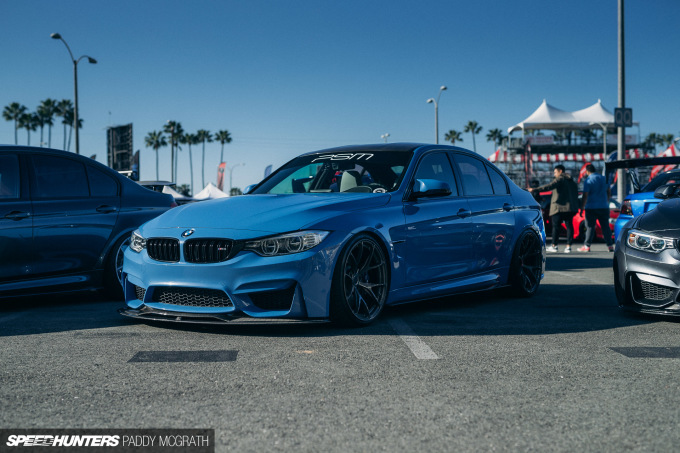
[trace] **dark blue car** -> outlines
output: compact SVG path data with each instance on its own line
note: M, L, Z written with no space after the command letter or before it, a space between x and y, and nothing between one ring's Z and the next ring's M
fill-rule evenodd
M540 206L526 190L520 189L492 164L473 152L450 146L406 144L384 144L336 148L305 154L293 159L256 186L248 195L180 206L151 221L134 232L124 260L123 277L127 307L121 314L144 319L189 322L222 323L239 317L330 320L347 325L364 325L374 320L385 306L453 294L508 286L516 295L531 296L537 292L544 270L545 235Z
M0 297L36 294L36 293L106 288L120 292L119 277L122 265L122 252L134 228L175 206L171 195L157 193L143 187L94 160L68 152L39 148L0 145Z

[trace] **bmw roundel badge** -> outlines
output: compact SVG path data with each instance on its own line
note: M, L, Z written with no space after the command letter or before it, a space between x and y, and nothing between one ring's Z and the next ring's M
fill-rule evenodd
M195 231L196 230L192 228L192 229L187 230L182 233L181 236L184 237L188 237L192 235Z

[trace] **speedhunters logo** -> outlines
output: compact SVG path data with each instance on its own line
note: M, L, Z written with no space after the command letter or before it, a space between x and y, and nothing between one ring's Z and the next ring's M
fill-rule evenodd
M105 429L101 430L85 429L68 429L62 430L56 429L6 430L0 430L0 451L26 451L26 447L51 447L50 451L84 451L88 450L126 452L159 452L163 451L194 452L198 453L206 452L215 453L215 440L214 429L133 429L129 430L119 429Z
M55 436L51 435L9 435L6 444L9 447L32 447L36 446L49 447L115 447L119 445L120 441L120 436L96 435L59 435Z

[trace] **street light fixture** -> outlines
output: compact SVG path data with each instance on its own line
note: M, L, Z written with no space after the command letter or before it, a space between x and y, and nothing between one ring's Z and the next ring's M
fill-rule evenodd
M75 130L75 150L76 154L79 154L79 129L78 100L77 64L84 58L87 58L90 64L96 64L97 60L87 55L83 55L77 59L75 59L69 46L59 33L53 33L50 35L52 39L61 40L65 45L68 51L74 67L74 114L73 127Z
M390 135L389 133L386 133L381 135L381 138L384 139L384 142L387 143L387 140Z
M435 113L435 135L436 137L435 144L439 144L438 123L438 105L440 97L443 91L447 90L447 86L441 86L436 100L433 98L428 99L426 102L429 103L434 103Z

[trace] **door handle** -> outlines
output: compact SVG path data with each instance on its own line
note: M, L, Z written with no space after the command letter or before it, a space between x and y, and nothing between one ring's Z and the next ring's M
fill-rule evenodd
M511 211L513 208L513 206L509 203L504 203L503 208L503 210L507 212L507 211Z
M19 211L13 211L5 215L5 218L13 220L22 220L27 218L31 215L29 212Z
M102 213L111 213L116 211L118 209L114 206L104 205L97 207L96 210L97 212Z
M471 211L467 209L463 208L459 209L459 210L457 214L458 217L465 218L471 215Z

